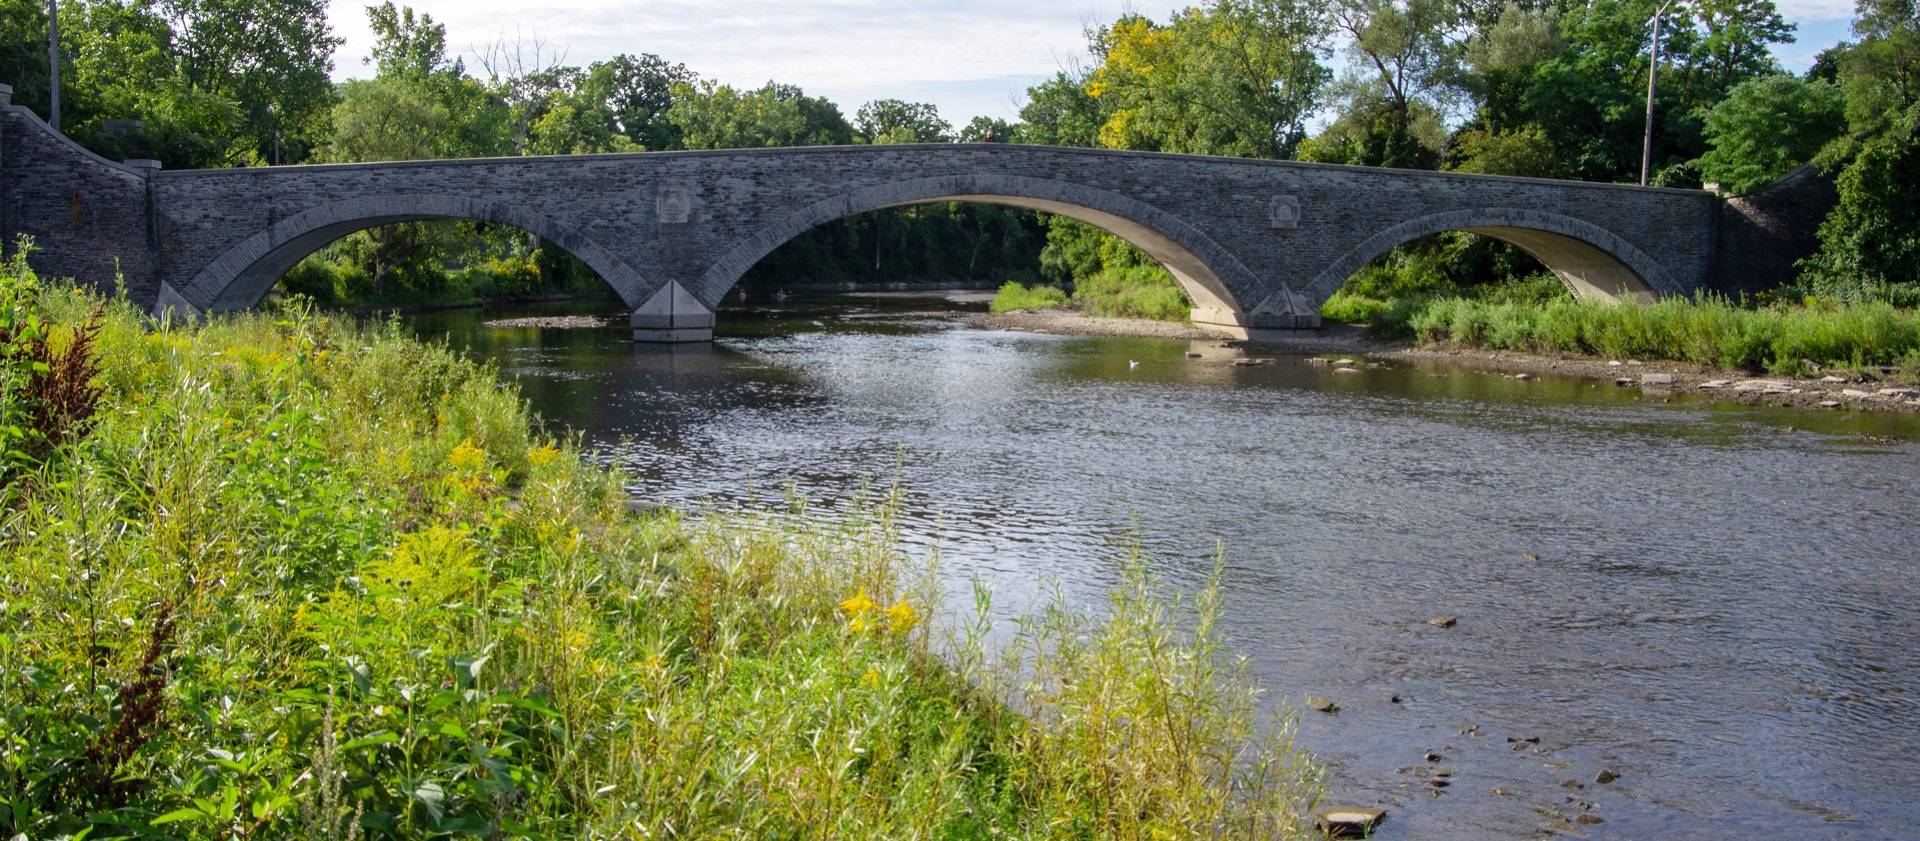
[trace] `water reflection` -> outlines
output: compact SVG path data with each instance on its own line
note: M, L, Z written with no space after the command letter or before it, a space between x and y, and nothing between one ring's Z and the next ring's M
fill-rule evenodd
M1520 381L1462 366L1391 364L1349 375L1290 356L1244 367L1212 342L1072 338L956 329L919 300L810 301L725 315L713 348L636 348L617 331L486 331L472 313L420 317L418 327L497 361L549 421L578 429L633 473L636 494L675 502L777 498L789 482L818 501L843 500L897 473L910 494L905 524L917 546L938 545L954 582L984 575L1011 609L1050 579L1089 604L1112 581L1123 543L1134 533L1174 581L1198 583L1224 546L1233 636L1266 681L1295 698L1322 694L1344 709L1302 721L1305 743L1336 764L1337 795L1394 809L1380 838L1536 838L1551 821L1593 815L1606 823L1578 825L1589 837L1898 838L1920 821L1916 696L1920 694L1920 584L1914 576L1916 445L1871 443L1863 434L1920 439L1914 416L1787 411L1677 399L1671 404L1601 382L1554 378ZM1422 776L1427 751L1440 753L1455 782L1436 797ZM1426 623L1440 614L1460 617L1450 630ZM1623 775L1609 786L1593 782L1603 768Z

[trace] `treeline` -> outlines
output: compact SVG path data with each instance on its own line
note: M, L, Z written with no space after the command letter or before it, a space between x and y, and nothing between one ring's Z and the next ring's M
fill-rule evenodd
M957 131L930 105L886 99L865 104L850 119L833 103L783 83L736 89L649 53L569 66L542 43L500 40L461 58L448 54L442 25L390 2L368 9L375 35L372 78L329 85L334 39L319 4L305 0L73 0L63 5L65 124L74 138L107 155L157 157L171 167L835 144L994 140L1635 183L1643 177L1641 155L1656 0L1216 0L1156 19L1134 13L1089 29L1087 59L1030 89L1018 123L977 117ZM1815 163L1837 177L1842 198L1795 293L1841 299L1910 299L1920 287L1920 191L1913 132L1920 118L1920 14L1911 0L1859 0L1854 40L1829 50L1802 76L1781 70L1770 51L1794 37L1772 0L1707 0L1664 8L1648 183L1753 193L1800 164ZM1142 256L1083 227L1016 209L957 204L874 212L823 226L778 250L747 276L755 284L904 279L1072 283L1123 276L1173 289L1171 278L1140 267ZM302 268L291 285L353 298L565 290L597 284L581 264L513 231L440 222L355 234ZM1457 232L1404 246L1366 268L1347 289L1358 303L1450 289L1517 299L1558 292L1539 264L1512 247ZM0 74L15 80L15 102L40 108L46 98L45 12L29 0L0 0Z

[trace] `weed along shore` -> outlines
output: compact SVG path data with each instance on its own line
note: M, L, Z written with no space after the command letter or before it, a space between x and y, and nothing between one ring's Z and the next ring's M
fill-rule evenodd
M421 838L463 834L488 837L1305 838L1320 790L1318 767L1255 709L1259 690L1219 634L1217 586L1178 599L1141 561L1130 563L1097 613L1056 603L995 651L985 649L969 617L939 616L931 578L900 551L890 499L869 499L828 518L773 516L749 510L631 512L619 475L585 461L571 439L536 433L522 399L489 368L380 324L322 316L300 306L156 326L127 303L42 285L18 258L0 280L0 367L6 440L0 483L0 733L0 836Z

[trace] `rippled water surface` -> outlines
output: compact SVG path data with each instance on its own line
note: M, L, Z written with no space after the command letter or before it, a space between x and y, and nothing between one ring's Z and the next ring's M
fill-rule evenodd
M1514 380L1468 367L1400 363L1345 376L1285 355L1255 367L1230 364L1241 352L1202 342L1074 338L973 330L929 314L940 299L843 298L724 312L715 345L671 350L627 344L620 330L485 329L474 311L416 316L415 327L496 361L549 421L577 429L631 471L636 495L673 502L771 500L792 485L818 503L849 499L866 483L902 482L915 546L937 545L955 591L976 574L992 584L1000 605L1017 608L1048 581L1089 605L1113 578L1126 536L1136 534L1172 582L1199 583L1224 547L1229 627L1261 678L1294 704L1313 694L1337 701L1338 714L1305 713L1302 742L1331 765L1334 799L1389 807L1379 839L1539 838L1556 818L1601 817L1576 829L1589 838L1912 839L1920 820L1920 522L1920 422L1912 415L1849 415L1661 399L1583 379ZM1451 768L1453 784L1437 794L1425 783L1429 767ZM1593 782L1603 768L1621 775L1609 786Z

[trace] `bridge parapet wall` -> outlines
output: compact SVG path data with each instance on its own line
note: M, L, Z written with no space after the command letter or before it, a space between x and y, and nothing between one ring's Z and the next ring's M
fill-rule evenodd
M768 251L813 225L875 208L942 200L992 201L1069 214L1125 235L1171 268L1195 300L1196 318L1235 329L1312 324L1319 307L1356 268L1401 242L1446 230L1474 230L1527 247L1584 294L1684 294L1706 287L1727 272L1726 203L1709 192L1490 176L1009 144L946 144L734 150L300 166L167 172L107 162L53 133L26 109L0 105L0 230L35 235L43 252L36 265L49 273L106 283L118 265L136 302L204 311L253 306L298 258L352 230L406 220L469 219L518 226L568 249L594 267L636 311L673 329L711 321L687 306L714 307L743 272Z
M1813 165L1799 167L1756 195L1727 198L1719 209L1717 250L1708 288L1731 295L1772 290L1798 277L1797 262L1815 253L1819 248L1818 227L1839 200L1835 184Z
M138 302L151 303L157 294L156 255L149 237L147 175L151 170L107 161L54 132L28 108L0 103L0 228L6 254L12 253L21 234L32 237L37 252L28 260L38 274L50 278L66 278L111 289L117 270L124 279L129 297Z

